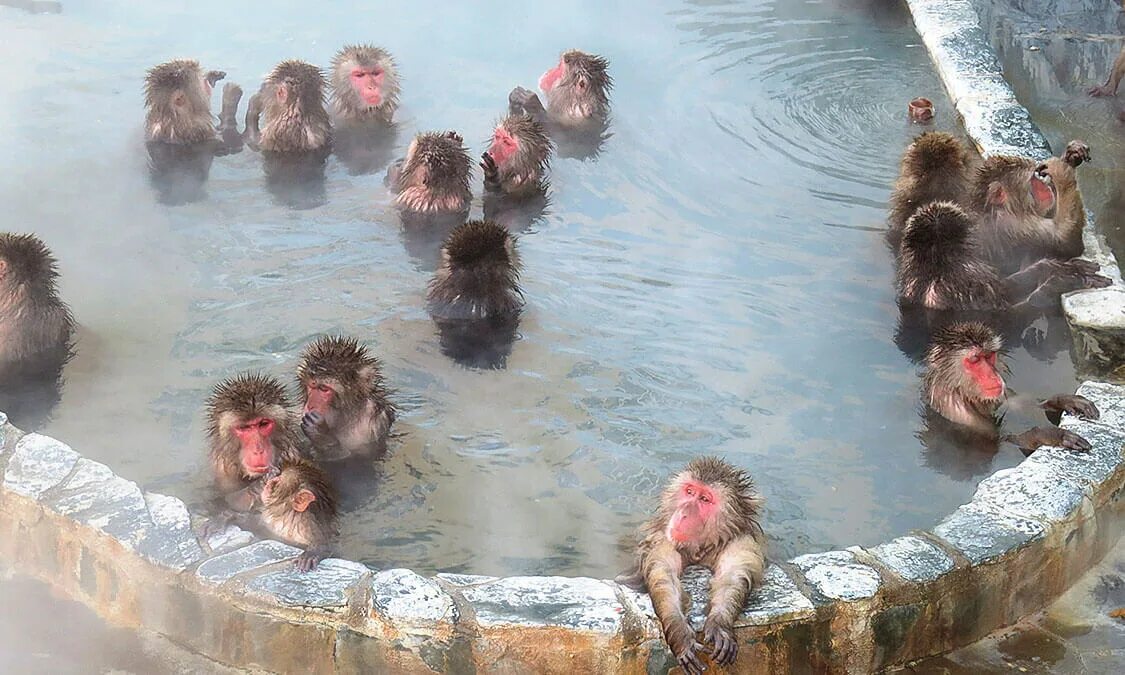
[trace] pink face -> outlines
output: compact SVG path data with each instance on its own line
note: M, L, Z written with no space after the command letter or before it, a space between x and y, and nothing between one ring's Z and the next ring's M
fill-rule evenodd
M518 151L518 141L502 126L498 126L494 132L493 139L488 152L497 165L503 165Z
M262 474L273 464L274 456L274 450L270 439L275 427L275 422L268 418L260 417L249 420L234 428L234 432L240 443L240 456L243 470L247 475L254 476Z
M978 350L963 358L963 367L980 389L982 397L986 399L998 399L1003 395L1005 388L1004 382L997 369L997 352Z
M382 88L385 75L384 71L378 67L368 67L356 66L351 69L350 76L350 82L357 96L367 105L373 107L379 106L383 102Z
M324 383L320 383L314 380L309 383L306 387L307 400L304 407L304 413L316 412L324 416L328 415L335 393L333 389Z
M697 540L704 532L708 523L713 519L719 507L717 497L712 489L704 484L689 480L683 483L677 496L678 506L669 523L668 533L673 542L686 543Z
M539 87L544 93L548 93L555 87L565 74L566 70L564 61L560 58L558 65L544 73L539 80Z

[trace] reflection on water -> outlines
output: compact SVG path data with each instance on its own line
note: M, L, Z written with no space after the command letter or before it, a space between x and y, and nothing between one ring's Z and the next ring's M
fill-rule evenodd
M896 348L891 261L882 239L884 213L899 154L917 130L906 123L906 102L920 94L936 101L937 128L953 129L952 108L898 2L586 2L537 5L533 14L512 13L507 2L386 4L376 24L356 26L354 9L330 3L277 2L249 29L227 3L77 3L55 18L4 10L0 27L0 74L7 86L0 117L1 229L34 229L53 246L63 270L62 288L84 329L49 431L147 487L203 503L205 491L202 403L212 383L243 368L290 374L302 346L319 333L343 332L360 336L381 356L402 413L387 457L370 480L348 482L341 552L374 565L491 573L563 573L611 577L629 561L624 547L667 476L700 452L719 453L752 471L769 503L765 519L774 557L881 539L931 523L969 497L976 481L933 470L919 443L917 367ZM607 56L615 82L610 133L595 160L557 159L552 165L550 206L519 227L526 309L504 370L468 370L446 357L423 300L441 236L402 229L377 166L359 172L335 155L326 160L309 203L266 191L262 156L248 150L212 162L203 200L174 207L161 205L149 184L140 136L142 73L156 61L187 54L227 71L227 81L254 84L280 59L295 57L326 65L340 44L370 39L393 51L406 79L393 156L421 129L456 129L467 138L487 139L514 85L530 85L570 46ZM1066 352L1032 358L1019 346L1010 359L1016 390L1065 392L1075 381ZM1022 459L1010 447L989 462L994 469ZM481 213L479 170L472 215Z

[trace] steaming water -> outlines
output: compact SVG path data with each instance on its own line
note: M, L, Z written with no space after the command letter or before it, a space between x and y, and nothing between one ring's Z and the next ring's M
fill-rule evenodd
M573 2L517 7L507 3L258 3L66 2L61 16L36 16L0 9L0 69L5 91L0 121L0 229L37 232L60 258L63 291L82 325L80 355L69 365L63 399L44 429L144 486L204 504L208 496L201 406L213 382L244 369L262 369L289 379L301 346L320 333L343 332L365 339L383 359L402 412L388 458L368 471L348 475L341 554L375 565L486 573L554 573L611 576L627 562L627 543L666 478L696 454L719 453L754 473L769 504L764 520L774 557L877 541L933 522L969 497L981 473L1020 461L1011 447L972 474L926 454L914 436L919 424L917 367L896 348L891 259L881 240L886 201L901 150L917 130L905 124L906 101L922 93L937 102L939 128L954 129L951 107L907 18L897 2L784 2ZM276 61L295 56L325 65L341 43L378 42L396 54L405 78L399 151L417 130L458 128L479 153L513 86L532 86L561 50L574 45L609 57L614 78L612 135L595 161L556 160L551 212L520 235L528 309L506 370L483 372L458 367L442 355L422 300L433 260L401 232L380 175L353 175L335 158L329 160L322 206L295 210L266 190L260 156L249 151L215 160L202 201L182 206L160 205L147 179L141 139L143 72L158 60L191 55L251 92ZM1071 391L1075 375L1065 350L1014 348L1012 386L1032 392Z

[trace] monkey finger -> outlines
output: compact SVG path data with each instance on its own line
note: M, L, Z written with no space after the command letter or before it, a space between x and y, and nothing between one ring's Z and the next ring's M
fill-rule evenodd
M677 661L686 673L690 675L700 675L707 670L706 666L701 661L695 651L698 648L702 647L697 643L695 647L688 649L685 654L678 657Z
M1072 432L1064 430L1062 435L1061 446L1067 449L1084 452L1089 452L1092 448L1091 444L1084 438Z
M711 653L715 662L721 665L728 665L733 662L737 652L737 644L731 635L725 632L721 632L715 636L714 643Z
M1085 288L1104 288L1112 285L1112 279L1098 274L1092 274L1085 277Z
M205 77L208 83L212 86L217 82L225 78L226 74L224 71L218 71L212 70L207 73Z

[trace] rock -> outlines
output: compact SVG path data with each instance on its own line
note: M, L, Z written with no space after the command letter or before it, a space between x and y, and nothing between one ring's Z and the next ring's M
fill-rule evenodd
M1088 290L1067 294L1062 298L1063 309L1071 329L1074 342L1074 352L1080 373L1120 380L1125 378L1125 289L1116 285L1105 288Z
M243 587L246 593L261 599L288 606L334 609L344 608L348 605L349 592L370 570L362 564L340 559L330 558L321 561L316 568L308 572L303 572L292 566L255 576L246 581Z
M382 618L396 624L420 624L444 621L457 622L458 613L452 598L434 581L421 576L408 569L391 569L377 573L372 580L372 599L374 612ZM489 577L475 577L479 579L492 579Z
M214 585L220 585L237 575L254 569L297 557L302 550L277 541L267 540L205 560L196 570L196 574L202 581Z
M868 552L896 574L907 581L920 582L932 581L954 568L954 561L947 553L937 546L919 537L908 535L890 541L871 548Z
M975 503L960 507L934 527L933 533L953 546L975 564L991 560L1017 549L1044 536L1044 527L1037 522L1016 516L991 511Z
M513 626L521 627L554 626L578 630L614 633L620 631L623 609L611 585L589 578L545 577L507 577L485 585L465 587L461 593L474 608L478 624L484 627Z
M62 482L72 470L79 459L79 455L68 446L52 438L34 433L23 436L17 443L14 449L4 476L4 488L36 500L40 499L44 492Z
M881 582L879 574L874 568L857 562L854 554L848 551L832 551L823 553L802 555L790 561L801 570L813 591L819 595L819 604L825 604L831 600L855 601L872 597L878 592Z

